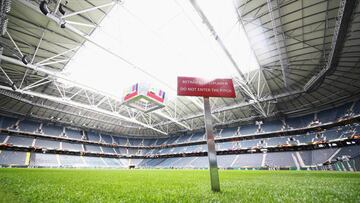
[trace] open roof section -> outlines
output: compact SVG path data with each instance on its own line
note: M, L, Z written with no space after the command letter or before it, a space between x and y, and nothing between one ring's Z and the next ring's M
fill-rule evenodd
M174 97L177 76L189 76L213 78L220 77L232 77L236 72L227 58L204 25L189 1L169 1L165 0L149 1L133 0L116 5L91 36L92 40L122 57L125 61L108 53L92 43L87 42L66 67L66 72L75 80L101 90L111 93L120 97L123 89L134 83L145 81L157 84L160 88L164 88ZM218 34L224 41L225 45L238 63L243 72L248 72L259 68L259 67L236 15L232 1L207 1L201 0L201 7L212 22Z

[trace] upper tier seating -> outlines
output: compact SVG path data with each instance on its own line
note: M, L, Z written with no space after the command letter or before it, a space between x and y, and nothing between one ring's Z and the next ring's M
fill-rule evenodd
M101 153L102 153L100 146L96 145L84 145L86 151L90 152Z
M80 139L81 141L82 137L82 131L78 130L77 130L66 128L65 131L66 136L70 138L76 139Z
M269 138L265 139L265 141L267 144L267 146L276 146L284 144L287 144L287 142L289 138L290 137L272 137L274 138Z
M14 136L10 136L7 142L8 143L15 145L24 146L32 146L33 141L34 139L30 137Z
M328 109L330 110L325 110L318 113L317 116L317 117L321 123L325 123L333 121L337 119L337 111L333 109Z
M313 142L314 139L316 134L314 133L308 133L310 134L299 135L293 136L298 140L299 140L300 143L304 143L305 144Z
M272 121L266 121L262 124L261 128L263 132L269 132L280 131L283 125L283 123L279 120L276 120Z
M176 142L179 137L177 136L172 136L168 138L167 144L174 144L175 142L175 140Z
M44 124L42 127L42 129L43 133L47 135L58 136L62 135L63 131L63 127L52 125L48 125Z
M329 129L331 130L326 130L324 133L325 138L326 136L326 140L334 140L340 138L341 135L339 131L335 129Z
M100 137L98 133L89 131L88 133L87 131L87 139L90 141L96 142L100 142Z
M144 139L143 141L143 145L146 146L153 146L155 144L156 140L157 139Z
M252 124L248 125L245 125L240 127L240 135L244 135L255 134L257 131L257 126L256 126Z
M9 128L16 130L13 128L16 123L17 123L18 119L9 117L2 117L2 126L0 127L7 129L7 128L11 129Z
M79 151L83 151L82 144L74 143L62 142L62 149L64 150Z
M100 137L101 135L101 139L104 143L111 144L113 143L113 139L112 136L105 134L101 134Z
M181 143L188 142L190 138L191 135L181 135L177 141L177 143Z
M360 114L360 100L356 102L355 103L355 104L352 111L354 114Z
M43 139L37 138L35 142L35 146L38 147L52 149L59 149L60 147L60 143L59 141L55 141L46 139Z
M142 139L130 138L128 139L130 146L138 146L142 143Z
M225 128L227 129L223 129L220 134L220 136L224 138L226 137L230 137L235 136L236 132L237 132L237 128Z
M117 144L122 145L126 145L128 143L128 139L127 138L114 136L113 139L114 137L114 142Z
M166 144L166 143L168 140L168 138L159 138L158 140L157 138L156 145L159 145Z
M2 134L0 134L0 143L3 143L5 140L7 136L8 135Z
M112 154L116 153L113 148L109 147L102 146L101 148L102 148L104 153L107 153Z
M29 132L33 133L38 132L40 125L40 123L35 122L26 120L22 120L21 122L20 120L19 126L19 130L22 131Z
M204 136L204 133L202 132L198 133L196 133L191 136L190 141L198 141L203 140Z
M286 120L286 123L289 127L294 128L303 128L309 126L309 125L314 119L314 114L310 114L310 115L303 116L298 118L290 118Z

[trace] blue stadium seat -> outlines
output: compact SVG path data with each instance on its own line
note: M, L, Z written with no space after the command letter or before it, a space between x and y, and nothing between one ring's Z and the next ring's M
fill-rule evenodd
M60 136L63 132L63 127L52 125L45 125L45 123L42 127L42 130L44 134L49 135L56 136Z
M200 132L193 134L190 139L190 141L198 141L203 140L204 136L204 132Z
M82 144L74 143L62 142L62 149L64 150L79 151L83 151Z
M337 117L337 110L335 109L330 109L322 111L317 114L317 117L321 123L333 122L336 121Z
M104 153L114 154L115 152L113 148L109 147L102 146L102 147Z
M6 134L0 134L0 143L3 143L5 140L7 136Z
M237 128L225 128L227 129L223 129L220 135L220 136L224 138L226 137L230 137L234 136L237 130Z
M17 118L3 117L2 128L11 128L15 125L18 120Z
M14 136L10 136L9 141L8 139L7 143L10 143L14 145L25 146L32 146L33 141L34 139L30 137Z
M145 147L146 146L153 146L155 144L156 140L157 139L144 139L143 143Z
M14 151L2 150L0 154L0 165L22 165L20 166L26 165L26 154L27 152Z
M20 121L19 126L19 130L21 131L30 132L32 133L37 132L40 126L40 123L35 122L26 120L22 120L24 121Z
M140 146L141 142L142 144L142 139L134 138L129 138L128 141L129 139L130 146Z
M100 137L98 133L89 131L88 133L87 131L87 137L89 141L98 142L100 141Z
M112 136L105 134L101 134L101 137L102 141L103 141L108 144L112 144L113 143L113 139Z
M272 121L264 121L261 127L264 132L272 132L281 130L281 129L283 125L283 123L279 120L276 120Z
M58 164L57 157L59 155L53 154L48 154L38 153L34 153L33 156L34 164L32 165L39 167L59 167L59 162Z
M100 150L100 146L96 145L84 145L86 151L89 152L102 153L101 148Z
M296 165L293 158L292 153L293 152L274 152L270 153L267 153L265 161L265 165L271 167L295 167Z
M35 142L35 146L38 147L50 149L59 149L60 147L60 142L58 141L56 141L44 139L37 138Z
M66 136L70 138L77 139L81 140L82 138L82 131L80 130L78 130L66 128L65 130Z
M240 129L240 135L244 135L255 134L257 130L257 126L253 125L243 125L245 126L241 126Z
M265 139L265 141L267 144L267 146L276 146L284 144L288 144L287 143L289 137L272 137L274 138L269 138Z

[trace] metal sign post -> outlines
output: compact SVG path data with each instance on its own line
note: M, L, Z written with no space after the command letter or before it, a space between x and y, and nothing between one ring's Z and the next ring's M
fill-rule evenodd
M208 150L208 154L210 174L211 186L212 191L216 192L220 192L220 185L218 171L216 152L214 138L212 120L211 109L210 104L209 97L214 97L235 98L236 94L232 79L207 79L191 77L178 77L177 96L200 96L204 98L204 117L207 141Z
M216 153L214 138L212 120L210 102L209 97L204 97L204 116L206 133L208 150L208 155L210 172L211 186L212 191L217 192L221 191L220 190L220 184L219 180L218 169Z

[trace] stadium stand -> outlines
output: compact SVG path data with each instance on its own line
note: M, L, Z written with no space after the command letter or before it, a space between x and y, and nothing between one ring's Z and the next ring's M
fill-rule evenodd
M47 135L58 136L62 135L63 133L63 127L59 126L57 126L49 124L50 125L43 125L42 128L42 132Z
M55 154L49 154L37 153L33 153L34 159L33 157L34 162L32 163L32 167L60 167L60 164L57 157L59 157L59 155Z
M59 149L60 147L60 142L56 141L55 141L44 139L37 138L35 142L35 146L37 147L51 149Z
M90 152L101 156L110 155L133 156L147 156L148 158L142 159L136 158L132 163L138 167L151 168L207 168L208 164L207 157L200 156L186 157L170 157L174 155L181 155L189 153L201 153L206 151L207 147L204 141L204 132L198 132L190 134L173 135L167 138L147 139L126 137L105 134L51 124L5 117L1 117L2 129L10 130L1 132L0 137L0 143L17 147L33 147L47 151L52 150L63 153L67 151L82 153ZM233 141L234 140L216 143L216 151L230 152L242 149L265 149L269 147L281 148L285 146L306 146L310 144L337 141L350 138L360 132L360 125L355 123L332 127L315 132L306 130L315 125L338 122L350 113L354 116L359 107L359 102L352 104L347 104L333 109L329 109L315 113L293 118L285 119L290 129L283 128L283 121L279 120L262 121L259 128L256 124L247 124L240 127L238 133L238 127L224 128L217 131L216 139L238 138L241 140ZM336 161L339 156L357 157L360 153L357 146L339 147L291 152L277 152L218 155L219 168L302 168L311 167L331 161ZM128 167L118 159L107 157L93 157L74 155L30 152L32 157L29 164L25 164L26 160L26 152L3 150L0 161L0 165L13 165L39 167ZM273 133L300 129L305 129L302 133L291 135L271 135ZM259 138L263 133L267 134L271 137ZM171 156L168 158L154 158L154 156ZM240 139L245 136L251 136L245 140ZM18 134L8 134L14 130ZM348 111L352 105L354 111ZM13 155L21 158L12 158ZM42 125L42 131L39 130Z
M11 151L5 150L1 150L0 155L0 162L2 165L9 166L14 166L19 165L17 166L22 166L26 165L26 162L27 152Z
M77 139L82 139L82 131L73 129L65 128L65 135L70 138Z

